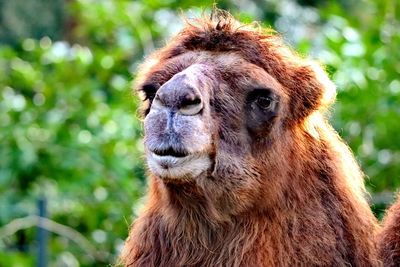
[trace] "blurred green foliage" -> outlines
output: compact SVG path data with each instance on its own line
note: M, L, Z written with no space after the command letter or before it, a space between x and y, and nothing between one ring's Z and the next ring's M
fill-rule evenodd
M137 66L147 54L164 44L166 39L179 31L183 21L178 17L183 14L192 17L212 8L212 1L151 1L103 0L55 1L50 5L41 0L15 1L0 0L0 228L18 218L37 213L36 202L39 197L48 198L49 218L78 231L96 248L98 255L93 258L67 236L51 234L49 241L49 266L103 266L107 263L113 263L127 235L128 227L141 203L145 190L145 172L141 139L141 122L135 117L138 101L129 90ZM380 217L389 200L380 192L395 191L400 185L400 139L396 137L400 129L400 17L399 2L394 0L334 1L249 0L241 1L224 1L217 2L219 7L230 10L234 15L244 21L257 20L278 30L288 42L303 54L308 54L324 63L338 87L338 100L332 110L331 121L340 134L351 146L368 177L367 184L375 200L375 210ZM33 266L36 261L36 228L27 228L0 239L0 266Z

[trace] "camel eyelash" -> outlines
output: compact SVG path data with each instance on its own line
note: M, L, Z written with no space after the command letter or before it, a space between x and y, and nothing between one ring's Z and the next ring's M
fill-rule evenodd
M268 88L255 88L248 94L246 102L249 104L250 103L256 103L261 107L268 108L272 104L278 101L277 97L273 93L272 89Z

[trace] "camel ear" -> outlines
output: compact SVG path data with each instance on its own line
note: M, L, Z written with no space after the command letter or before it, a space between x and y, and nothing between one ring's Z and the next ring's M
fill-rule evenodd
M331 105L335 101L336 95L336 87L327 75L327 74L319 64L312 62L308 62L307 65L297 66L292 75L292 80L290 92L289 110L291 115L289 118L294 122L300 122L310 115L315 111L323 111Z

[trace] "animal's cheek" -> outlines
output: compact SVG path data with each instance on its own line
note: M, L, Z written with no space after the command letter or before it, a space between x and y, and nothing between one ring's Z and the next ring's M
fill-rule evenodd
M205 151L209 149L211 145L212 141L212 134L209 127L208 123L202 117L198 116L181 116L176 118L174 122L174 128L179 134L182 138L182 143L183 141L184 146L193 151Z
M273 111L264 111L256 109L252 110L247 114L246 119L246 124L248 131L252 134L257 136L264 135L268 134L275 121L277 116L277 112Z

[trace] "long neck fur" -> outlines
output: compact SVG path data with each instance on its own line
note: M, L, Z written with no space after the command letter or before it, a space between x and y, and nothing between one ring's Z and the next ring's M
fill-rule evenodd
M240 205L240 200L230 196L228 191L225 195L193 183L188 183L180 185L165 183L156 177L150 177L149 199L147 207L143 215L137 219L132 228L121 258L123 264L129 266L296 266L380 266L373 238L377 229L377 223L365 199L361 172L347 147L339 139L331 128L323 123L313 127L313 135L306 126L286 133L285 142L277 142L281 147L274 147L266 158L259 160L276 175L271 179L265 176L260 190L253 195L254 201L250 208L237 212L231 212L225 208ZM271 188L275 188L273 200L268 198Z

